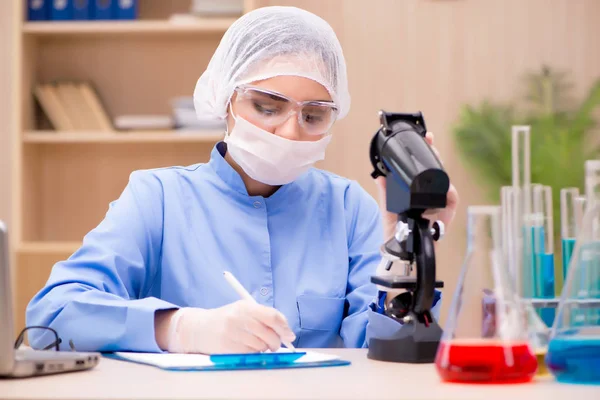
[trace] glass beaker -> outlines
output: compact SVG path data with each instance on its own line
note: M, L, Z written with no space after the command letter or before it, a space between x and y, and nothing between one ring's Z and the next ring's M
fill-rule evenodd
M600 383L600 197L597 190L600 186L599 169L592 168L600 165L600 160L597 164L586 164L586 195L585 210L576 239L560 301L555 322L552 329L546 362L549 369L560 382Z
M453 382L488 383L514 383L530 381L535 374L538 364L528 340L527 316L523 305L515 292L504 257L501 241L501 206L472 206L468 208L467 251L450 309L447 325L440 343L436 357L436 369L443 380Z

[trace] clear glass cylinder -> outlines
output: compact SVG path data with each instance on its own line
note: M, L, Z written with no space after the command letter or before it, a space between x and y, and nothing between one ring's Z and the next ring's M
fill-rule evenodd
M537 298L536 281L537 262L536 253L536 245L542 246L540 240L544 227L544 215L542 211L534 211L535 208L533 203L534 193L538 193L542 190L543 186L539 184L532 184L528 187L524 187L521 191L521 201L523 209L529 210L526 212L522 212L520 216L521 242L521 250L520 279L521 283L518 294L525 299Z
M503 256L507 263L509 275L514 283L516 288L518 288L517 273L519 266L517 262L518 242L519 237L518 226L519 217L518 215L519 189L512 186L505 186L501 188L501 222L502 240Z
M534 297L538 299L553 299L555 295L554 240L553 207L552 198L552 188L548 186L538 185L533 188L533 210L532 214L534 223L532 227L533 243L533 285ZM538 314L542 320L548 327L552 326L555 315L555 307L542 307L537 309Z
M573 250L577 233L579 221L577 217L576 200L580 194L579 189L575 187L563 188L560 192L560 206L561 228L561 241L562 263L562 269L563 285L567 272L569 263Z
M444 381L480 383L512 383L531 381L537 369L538 363L529 342L528 319L525 309L514 289L513 281L509 275L502 245L501 218L501 206L470 206L467 212L468 217L467 232L467 251L451 305L449 315L436 358L436 369Z
M600 160L587 160L585 163L585 195L588 201L596 200L600 200Z

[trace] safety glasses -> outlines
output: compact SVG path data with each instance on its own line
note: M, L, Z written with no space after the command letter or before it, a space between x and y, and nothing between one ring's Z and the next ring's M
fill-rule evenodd
M327 134L338 116L338 109L334 102L324 101L296 101L279 93L248 85L244 85L236 88L237 95L235 100L236 108L236 113L254 124L271 128L277 127L287 121L294 112L297 116L299 125L306 134L319 136Z

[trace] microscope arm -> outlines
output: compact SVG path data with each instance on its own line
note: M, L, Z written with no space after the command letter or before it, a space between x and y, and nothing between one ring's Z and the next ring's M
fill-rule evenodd
M434 241L429 224L428 219L419 218L415 220L410 219L409 224L412 234L407 241L407 247L414 246L417 248L412 249L415 255L417 272L416 288L414 294L413 310L419 320L426 317L426 321L420 321L427 324L432 321L429 313L433 305L436 280L436 270ZM410 243L411 239L418 243Z

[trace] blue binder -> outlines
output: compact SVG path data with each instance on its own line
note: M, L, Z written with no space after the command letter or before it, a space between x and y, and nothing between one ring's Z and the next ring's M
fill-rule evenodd
M73 20L89 20L93 19L92 8L90 2L93 0L74 0L73 9Z
M117 0L94 0L94 12L93 12L95 20L109 20L114 19L115 1Z
M52 0L52 4L51 17L52 20L73 20L73 0Z
M28 8L28 21L37 21L50 20L51 1L53 0L27 0Z
M119 20L133 20L137 19L138 7L138 0L115 0L116 4L116 12L115 18Z
M339 359L339 358L315 361L308 361L302 362L300 359L308 353L299 351L297 352L283 352L239 354L220 354L208 356L210 363L200 363L196 365L189 363L174 364L164 363L152 359L152 357L168 357L177 355L164 354L154 355L143 353L129 353L125 352L103 353L104 357L123 361L127 361L157 367L161 369L173 371L202 371L235 370L280 369L342 366L351 365L350 361Z

